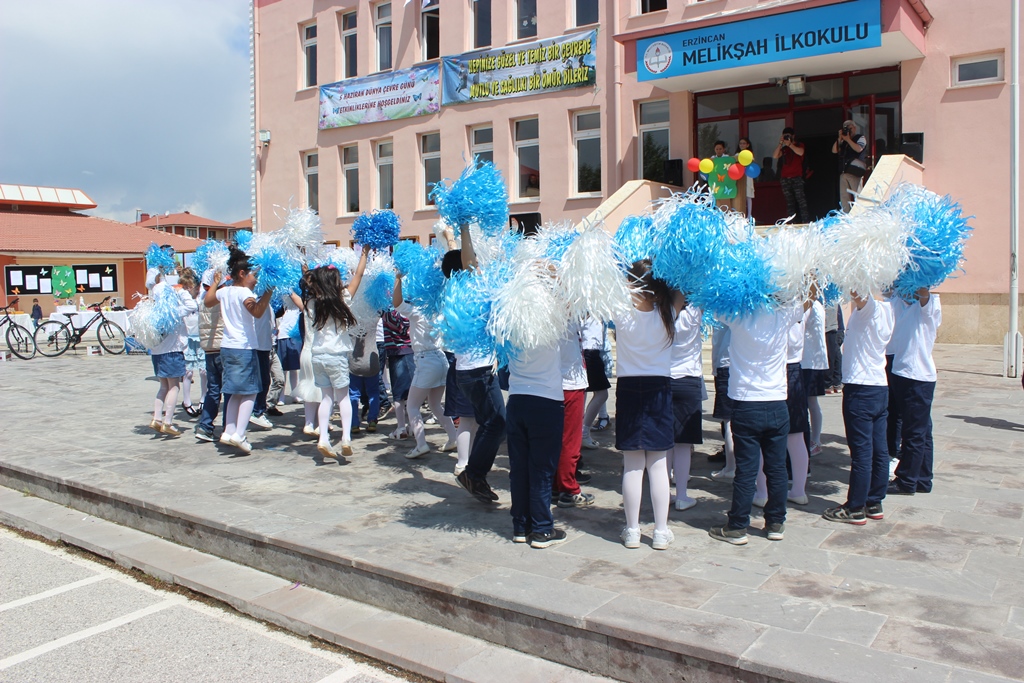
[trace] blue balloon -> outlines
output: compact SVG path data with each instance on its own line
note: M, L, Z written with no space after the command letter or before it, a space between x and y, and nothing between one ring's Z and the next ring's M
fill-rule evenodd
M753 162L746 167L746 175L751 178L756 178L760 175L761 171L760 166L755 162Z

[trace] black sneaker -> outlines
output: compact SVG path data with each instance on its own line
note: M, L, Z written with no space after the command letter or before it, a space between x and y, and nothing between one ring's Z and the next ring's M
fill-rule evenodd
M770 524L766 523L765 528L767 539L771 541L780 541L784 539L784 535L785 527L783 523L772 523Z
M266 413L268 415L277 417L285 415L280 409L275 406L271 406L267 408Z
M531 533L529 541L531 547L540 549L564 542L567 537L564 530L557 528L548 533Z
M591 475L586 473L577 471L575 475L576 482L581 485L585 485L590 483L592 479Z
M519 543L524 544L528 542L530 536L530 532L524 531L514 531L512 539L514 543Z
M487 479L480 479L475 481L475 485L482 496L486 497L486 502L497 502L499 498L497 494L493 491L486 480Z
M215 436L212 430L209 430L199 425L197 425L194 430L195 438L200 441L207 442L212 442L215 440Z
M584 507L592 505L596 498L591 494L582 492L574 494L564 492L559 494L556 505L560 508L565 508Z
M853 510L843 505L832 508L826 509L822 516L826 520L834 522L846 523L854 525L865 525L867 521L864 508Z
M867 518L874 520L882 520L884 517L882 504L880 503L866 505L865 514Z
M724 447L717 452L708 456L708 461L711 463L722 463L726 462L725 452Z
M709 528L709 536L717 540L723 541L735 545L745 545L748 541L747 535L745 529L732 529L722 526Z
M887 490L887 495L894 495L911 496L915 495L915 491L909 491L902 489L899 485L897 480L893 479L889 484Z
M471 477L466 470L456 476L458 483L472 495L483 502L490 503L496 501L497 497L490 488L485 481L477 480Z

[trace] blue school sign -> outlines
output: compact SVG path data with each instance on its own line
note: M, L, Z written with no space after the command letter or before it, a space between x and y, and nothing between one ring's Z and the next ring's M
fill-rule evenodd
M881 0L853 0L826 6L738 21L637 41L637 72L639 82L718 70L876 47L881 46Z

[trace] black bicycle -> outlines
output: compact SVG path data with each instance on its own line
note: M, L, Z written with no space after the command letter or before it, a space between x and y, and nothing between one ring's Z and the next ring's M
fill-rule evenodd
M9 310L17 305L19 298L15 298L5 307L0 307L3 316L0 320L0 327L7 326L5 337L8 348L17 357L26 360L32 359L36 352L36 345L31 331L25 327L14 322L10 317Z
M116 323L106 318L101 307L112 297L107 296L100 303L89 305L88 309L94 312L94 316L82 326L75 326L72 321L73 314L64 313L69 320L65 322L51 319L41 323L34 333L35 345L41 355L51 357L58 356L81 343L86 332L98 321L97 338L99 344L106 353L119 354L124 353L126 343L124 330Z

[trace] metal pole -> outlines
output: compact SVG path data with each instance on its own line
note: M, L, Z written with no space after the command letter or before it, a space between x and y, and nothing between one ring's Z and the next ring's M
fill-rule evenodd
M251 214L252 232L258 232L257 184L258 180L257 166L259 161L257 153L256 86L256 1L252 0L249 7L250 51L250 92L249 96L250 116L250 176Z
M1012 70L1011 93L1011 155L1010 180L1011 184L1010 259L1009 328L1004 344L1004 374L1008 377L1018 377L1021 369L1021 336L1018 330L1018 305L1019 299L1018 266L1019 217L1020 197L1019 169L1020 161L1020 102L1019 79L1020 51L1020 0L1011 0L1011 56Z

